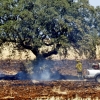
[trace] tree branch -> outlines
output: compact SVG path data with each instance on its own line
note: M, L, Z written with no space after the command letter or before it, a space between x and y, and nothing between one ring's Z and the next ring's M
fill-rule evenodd
M47 52L49 53L44 53L43 56L45 58L50 56L54 54L57 54L58 52L55 48L54 50Z

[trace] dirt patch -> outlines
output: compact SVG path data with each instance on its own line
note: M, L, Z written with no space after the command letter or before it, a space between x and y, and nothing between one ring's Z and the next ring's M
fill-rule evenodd
M43 81L36 83L32 83L32 81L21 81L15 80L17 81L13 80L15 81L0 81L0 98L7 100L8 100L8 97L11 100L23 99L24 100L29 99L38 100L42 100L44 97L44 100L48 100L48 98L52 98L49 100L55 100L55 98L58 98L58 100L61 100L62 97L62 100L67 100L69 98L73 100L75 100L77 98L82 98L80 99L85 98L83 99L87 98L91 98L91 100L98 97L99 99L100 97L100 90L97 90L96 87L99 87L100 89L100 84L93 82L85 82L79 81L81 82L75 81L65 81L67 80L63 81Z
M0 80L0 99L3 100L39 100L49 100L47 99L53 100L57 99L58 100L79 100L77 99L82 100L80 99L88 100L86 99L90 100L95 99L100 100L100 84L97 83L93 81L76 81L73 79L70 80L66 78L66 80L55 80L49 81L29 80L22 80L24 81L18 80ZM50 61L51 67L50 66L51 71L55 72L58 71L61 75L65 76L69 76L73 78L74 76L74 79L77 75L75 67L75 61L73 60L56 60L54 61ZM15 72L18 72L20 68L21 64L19 61L11 61L11 63L9 63L9 59L8 61L1 61L0 64L1 65L0 70L1 72L5 72L7 74L11 74ZM89 63L98 62L100 61L94 61L84 60L83 62L82 60L84 71L88 68L92 66L90 66L91 64ZM17 63L14 63L15 62Z

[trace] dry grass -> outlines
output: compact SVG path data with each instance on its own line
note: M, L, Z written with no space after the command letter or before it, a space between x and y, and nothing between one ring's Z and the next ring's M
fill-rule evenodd
M2 82L1 80L0 85L0 98L1 98L0 100L3 99L8 100L8 97L11 100L17 100L18 98L25 100L29 100L27 99L32 100L30 99L35 100L39 100L35 98L53 98L51 97L59 98L59 100L62 98L63 98L63 100L65 99L64 98L68 99L69 98L74 98L71 100L73 100L77 97L84 98L92 98L91 100L96 97L100 98L100 90L96 90L98 89L94 88L98 86L100 89L100 84L98 84L94 82L85 82L69 81L51 81L35 83L35 84L30 81L4 81ZM51 99L54 100L56 99ZM59 83L59 87L58 85Z

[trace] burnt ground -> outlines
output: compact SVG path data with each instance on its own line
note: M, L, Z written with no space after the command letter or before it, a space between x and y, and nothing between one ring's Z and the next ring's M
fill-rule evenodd
M90 81L82 81L73 79L78 76L77 75L75 67L75 61L69 60L64 60L60 61L49 61L50 69L53 72L59 72L59 75L61 75L61 77L65 77L65 79L61 79L61 78L57 80L46 81L38 80L12 80L14 79L9 80L1 79L0 82L0 100L57 100L68 100L69 97L70 99L71 100L81 100L81 98L88 100L100 100L100 84L95 82L94 80ZM11 61L7 60L5 61L1 61L0 64L0 73L4 73L8 75L13 75L19 71L22 65L22 61ZM91 67L91 64L94 62L100 62L98 61L88 60L84 60L83 62L82 60L83 66L84 71L83 69L84 75L86 70L86 69Z

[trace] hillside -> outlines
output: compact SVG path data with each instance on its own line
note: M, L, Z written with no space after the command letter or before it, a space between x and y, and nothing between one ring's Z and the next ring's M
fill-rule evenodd
M16 59L15 60L21 59L19 60L24 60L28 57L32 60L33 58L34 60L35 56L30 50L26 50L26 49L18 51L17 49L13 50L13 48L14 48L12 44L9 45L9 46L5 44L4 43L3 48L1 51L0 55L0 59L4 60L5 59L14 59L12 60ZM77 54L79 53L76 53L73 49L72 47L68 52L68 57L67 55L66 59L76 59L74 58L77 57L82 59L86 59L86 57L87 56L83 55L81 57ZM52 55L51 58L53 59L57 59L57 60L61 59L65 59L63 56L56 55ZM97 59L100 59L100 46L98 46L97 45L96 50ZM47 49L47 47L43 47L42 49L44 50ZM50 48L51 47L48 48L49 50Z

